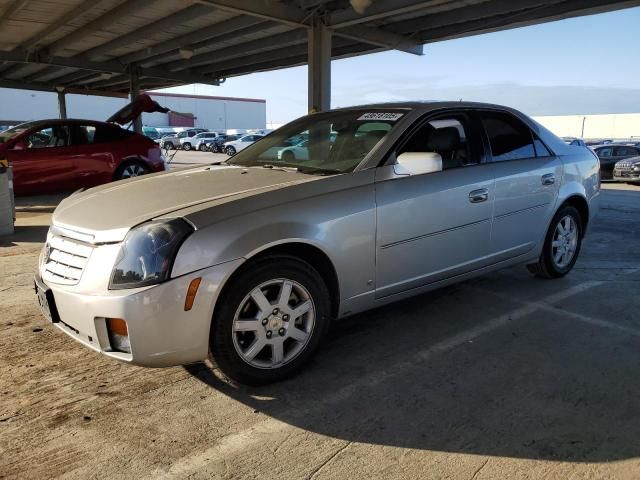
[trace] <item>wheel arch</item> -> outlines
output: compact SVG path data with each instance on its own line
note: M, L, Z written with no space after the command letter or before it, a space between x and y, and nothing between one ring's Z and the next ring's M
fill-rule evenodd
M582 196L578 194L573 194L564 199L556 211L558 211L565 206L569 205L575 208L579 213L581 218L582 224L582 236L584 237L586 233L589 222L590 215L589 212L589 206L587 200Z
M245 261L226 279L217 298L214 308L214 313L219 304L220 299L224 297L225 291L230 283L236 276L245 271L258 261L271 256L284 255L296 258L309 264L317 271L323 279L329 291L330 295L331 311L333 318L337 317L340 305L340 287L337 272L333 263L328 255L319 247L313 244L303 241L295 239L264 246L257 250L252 252L245 257Z

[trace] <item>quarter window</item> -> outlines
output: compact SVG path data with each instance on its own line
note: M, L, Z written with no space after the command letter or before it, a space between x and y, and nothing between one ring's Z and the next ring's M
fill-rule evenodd
M79 145L90 144L94 143L96 131L96 126L76 126L74 134L74 145Z
M638 155L638 151L635 149L631 147L616 147L614 154L614 156L633 156Z
M506 161L532 158L536 156L532 134L529 128L522 122L513 116L509 114L501 112L482 112L481 116L484 127L488 137L494 162Z
M548 157L553 155L537 136L534 135L534 140L535 152L537 157Z
M598 156L598 157L602 158L611 157L613 153L613 148L609 147L605 147L607 148L602 148L597 150L596 152Z

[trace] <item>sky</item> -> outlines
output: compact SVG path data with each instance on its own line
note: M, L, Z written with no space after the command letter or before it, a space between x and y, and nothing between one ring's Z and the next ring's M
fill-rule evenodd
M554 115L614 113L640 113L640 67L639 46L640 7L609 13L559 21L528 27L424 45L424 56L392 51L332 61L331 108L377 102L421 100L469 100L506 104L531 115ZM175 93L262 98L267 100L267 123L282 124L307 113L307 67L303 66L230 78L221 86L191 85L166 89Z

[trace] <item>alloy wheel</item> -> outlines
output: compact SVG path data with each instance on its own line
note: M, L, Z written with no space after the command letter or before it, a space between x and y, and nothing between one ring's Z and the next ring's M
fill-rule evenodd
M574 218L570 215L565 215L558 223L555 229L551 243L552 257L554 263L557 268L564 269L570 264L577 250L578 242L578 228Z
M306 347L315 326L316 310L313 300L308 291L302 284L289 279L279 278L262 283L245 296L235 314L233 322L233 344L237 353L243 361L255 368L268 369L280 368L295 359Z
M142 165L138 164L130 164L125 167L122 172L121 178L123 179L135 177L143 175L147 173L147 171Z

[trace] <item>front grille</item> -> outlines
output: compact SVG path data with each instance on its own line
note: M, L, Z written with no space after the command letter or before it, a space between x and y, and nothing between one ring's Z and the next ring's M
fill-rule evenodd
M67 285L74 285L78 283L80 279L89 257L93 249L91 245L65 237L53 234L47 243L44 269L43 274L43 279L49 282Z

